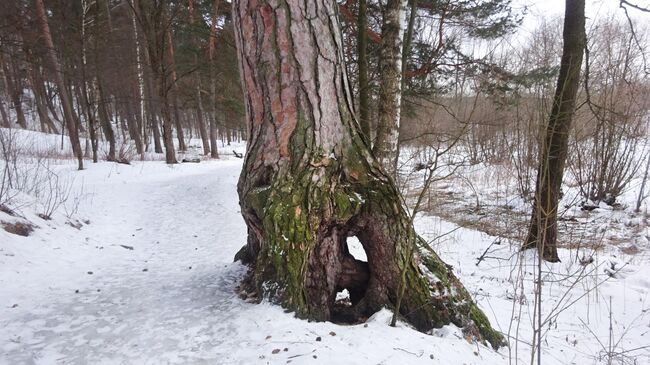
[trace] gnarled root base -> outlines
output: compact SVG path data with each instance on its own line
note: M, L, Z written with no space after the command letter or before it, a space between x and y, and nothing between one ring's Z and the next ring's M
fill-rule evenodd
M491 327L487 319L453 273L451 267L445 264L414 231L410 221L398 202L399 198L393 186L382 182L372 184L363 190L351 191L334 182L331 186L337 187L315 198L313 192L266 188L257 191L264 191L265 207L249 210L249 243L235 256L251 266L249 274L242 284L246 297L266 298L280 304L302 318L353 323L360 323L383 307L394 309L404 286L399 315L423 333L451 323L463 328L468 339L489 342L495 349L503 344L503 337ZM368 257L368 263L357 260L348 252L347 237L357 236ZM350 294L349 304L336 303L336 294L346 288ZM318 204L321 209L312 209Z

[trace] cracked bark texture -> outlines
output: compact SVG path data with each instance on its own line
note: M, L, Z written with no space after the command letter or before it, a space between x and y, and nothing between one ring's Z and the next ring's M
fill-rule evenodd
M361 321L383 307L394 308L402 283L402 271L406 283L400 311L403 318L422 331L452 323L464 328L468 337L487 341L496 347L503 343L502 335L495 331L448 266L417 236L402 205L402 200L392 181L372 154L353 114L353 103L343 61L341 36L335 0L239 0L233 2L232 10L248 123L249 141L243 169L238 185L242 215L248 227L248 242L235 257L250 265L251 269L241 288L279 303L303 319ZM355 260L347 250L346 239L350 236L357 236L368 256L368 263ZM350 290L352 306L343 308L335 304L336 293L344 288Z

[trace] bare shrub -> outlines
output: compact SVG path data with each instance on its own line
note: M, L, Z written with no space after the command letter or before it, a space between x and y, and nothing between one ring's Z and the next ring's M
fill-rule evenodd
M55 212L66 203L71 195L73 188L74 179L63 178L47 166L45 165L42 172L41 182L37 188L35 196L38 202L39 216L44 219L48 220L51 219L53 213Z
M4 207L9 211L14 211L19 202L15 199L20 193L35 197L35 207L39 216L44 219L50 219L53 213L63 206L72 197L75 202L66 209L66 215L75 213L82 198L83 190L78 194L74 194L73 184L75 179L60 176L53 167L60 155L53 156L50 149L44 150L33 141L19 140L17 131L10 129L0 129L0 165L3 169L0 173L0 206Z
M116 162L124 164L128 164L137 156L137 152L133 144L129 141L123 140L120 144L117 150Z
M578 115L572 146L573 158L569 166L584 199L596 202L602 201L612 205L635 176L641 166L644 150L642 137L647 133L647 114L650 107L650 101L647 96L648 90L648 75L643 72L643 50L635 46L625 24L613 21L598 24L597 31L592 37L585 93L588 108L584 108ZM638 46L645 47L643 38Z
M0 205L8 205L11 201L16 192L13 189L17 183L17 179L19 174L17 161L18 161L19 152L16 145L15 132L11 129L0 128L0 154L2 170L0 174Z

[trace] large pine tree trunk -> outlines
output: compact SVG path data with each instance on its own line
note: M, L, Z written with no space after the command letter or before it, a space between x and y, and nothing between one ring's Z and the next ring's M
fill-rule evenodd
M495 347L501 345L502 337L491 328L488 321L450 269L417 235L402 204L402 200L392 181L373 157L353 114L352 99L343 63L341 35L334 0L286 1L279 6L273 1L238 0L233 3L233 17L249 126L247 153L238 188L243 216L248 227L248 243L236 257L251 264L251 271L244 287L262 297L268 297L295 311L298 316L319 320L361 319L386 306L393 309L403 288L400 314L417 328L424 331L450 323L463 327L468 335L487 340ZM355 260L347 250L346 238L357 235L368 257L368 263ZM335 304L336 293L345 288L351 293L352 307L340 307Z
M585 25L584 0L567 0L566 5L563 36L564 43L559 76L551 112L545 135L541 145L540 158L537 175L536 192L529 232L523 248L537 247L545 260L552 262L559 261L556 242L557 238L557 217L561 186L568 148L569 132L575 108L576 97L580 84L580 73L586 40Z

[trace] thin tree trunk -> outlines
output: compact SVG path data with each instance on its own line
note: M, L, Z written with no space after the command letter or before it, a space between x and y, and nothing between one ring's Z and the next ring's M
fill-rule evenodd
M161 133L159 128L159 124L155 113L150 113L150 118L149 118L153 135L154 143L154 152L157 153L163 153L163 149L161 143L160 144L161 138ZM151 107L150 110L152 110Z
M16 120L18 124L23 128L27 128L27 124L23 109L21 100L22 92L22 88L18 84L18 80L14 80L13 76L8 64L5 60L1 51L0 54L0 61L4 78L5 86L7 93L13 105L16 116Z
M174 112L174 119L177 131L177 137L180 151L186 151L187 149L185 142L181 116L180 115L178 104L178 93L177 76L175 64L175 59L173 42L170 29L167 27L166 33L167 47L169 54L169 66L171 71L172 93L172 104Z
M398 190L373 157L353 114L353 102L342 57L342 41L334 0L288 0L282 7L274 7L267 1L235 0L233 6L234 27L246 106L249 135L244 166L238 185L242 213L248 228L248 243L236 257L253 265L244 287L264 298L269 298L296 312L297 316L319 320L359 321L384 307L393 308L401 288L405 290L399 313L422 332L451 323L463 328L466 336L490 342L494 347L501 346L503 338L491 328L488 321L450 269L417 235L403 206ZM368 263L355 260L347 250L346 238L357 236L368 256ZM335 299L337 291L350 290L352 303L350 307L336 306ZM297 18L291 14L305 14Z
M370 92L368 78L367 41L367 0L359 0L358 5L357 32L358 73L359 93L359 121L362 131L369 141L372 141L369 111L369 104Z
M137 28L137 21L135 11L131 11L132 19L133 38L135 47L136 59L137 83L137 88L139 99L139 134L141 133L144 138L145 150L148 146L148 135L146 130L147 112L146 114L144 75L143 70L139 36ZM143 155L142 146L139 153L142 159Z
M143 32L147 40L147 55L151 70L156 79L158 95L158 101L160 108L163 127L163 143L165 148L166 164L172 164L177 163L174 144L173 143L173 121L170 109L169 96L169 84L168 75L169 65L166 47L169 43L167 26L169 26L166 13L168 4L166 2L154 3L136 0L134 3L136 11L136 16L140 18L140 21L143 25ZM184 141L181 137L178 142ZM182 134L182 129L178 132Z
M35 63L31 56L31 52L27 51L25 52L28 65L28 79L33 92L38 115L41 123L47 127L51 133L58 134L59 131L56 125L49 116L48 109L45 100L46 99L43 81Z
M92 159L94 163L98 163L98 157L97 152L98 148L97 144L98 144L96 132L96 118L94 112L94 108L91 103L87 85L85 79L86 78L85 71L82 71L81 90L82 104L83 102L82 108L86 116L87 121L88 125L89 136L91 143L92 155ZM85 69L85 66L82 67Z
M145 96L149 113L147 113L149 118L148 122L153 134L154 150L155 153L163 153L163 147L161 143L161 134L159 126L158 118L160 110L159 106L160 102L157 98L155 91L152 72L153 70L153 65L151 62L151 56L149 52L148 47L144 47L142 55L143 55L145 64L148 64L152 66L148 72L143 72L145 83ZM138 17L135 11L135 6L134 9L134 16Z
M50 132L55 134L59 134L59 130L50 117L48 113L47 105L45 100L47 97L45 91L45 86L40 72L38 68L38 64L34 58L33 52L24 40L23 36L23 51L25 58L27 69L27 79L34 95L34 102L36 105L36 110L42 126L45 126L42 132Z
M125 102L125 106L126 110L124 110L125 120L127 124L128 131L130 139L133 140L136 148L136 152L140 155L142 155L143 151L142 139L140 133L140 125L138 122L138 113L131 99L127 99Z
M217 142L218 137L217 124L217 118L218 110L217 105L216 82L216 73L214 69L214 63L216 47L216 25L218 18L218 13L220 4L220 0L213 0L213 8L210 29L210 36L208 46L209 72L210 78L210 89L211 99L210 104L212 107L212 114L209 123L209 127L210 149L212 158L219 158Z
M161 84L159 86L160 93L159 96L162 102L161 104L163 123L163 142L165 146L166 162L169 164L173 164L177 163L177 159L176 159L173 141L172 120L169 104L166 91L164 91L167 87L165 83L164 80L160 80Z
M72 98L73 106L77 105L74 110L74 114L76 117L77 125L77 129L80 134L86 132L86 129L82 122L86 120L86 111L84 99L81 88L77 85L73 85L73 82L79 82L79 80L70 80L64 76L64 81L68 88L70 96L75 96Z
M198 129L202 142L204 154L206 156L210 154L210 147L208 134L203 116L203 105L201 93L201 76L198 72L195 80L196 86L197 116ZM194 26L194 0L188 0L189 16L189 20L190 26ZM198 54L194 54L194 63L195 67L199 68ZM198 48L199 45L195 35L192 40L194 46Z
M383 9L382 32L379 67L380 82L378 128L373 152L390 176L395 179L397 174L397 164L399 153L399 146L398 142L400 118L402 69L401 65L403 33L402 20L402 13L407 0L389 0Z
M104 90L104 84L102 76L100 72L96 72L94 80L97 97L98 117L104 136L109 145L109 150L106 159L108 161L116 161L116 143L114 131L112 127L107 106L108 100ZM95 67L99 69L99 37L96 35L94 42L95 47L94 58ZM100 12L101 8L99 6L95 6L95 20L97 27L100 23ZM107 18L110 18L110 14L108 14L108 4L106 7L106 14ZM107 30L110 35L111 29L109 23L109 27Z
M586 41L585 26L584 0L567 0L565 13L563 37L564 42L559 75L551 112L541 146L540 157L537 175L536 192L529 231L523 249L536 247L547 262L559 262L557 251L557 217L561 186L568 149L569 132L575 109L576 97L580 83L580 73Z
M650 151L646 156L646 162L643 176L636 203L635 212L638 213L640 212L640 208L644 199L645 199L645 190L650 170Z
M82 0L82 6L81 29L80 40L82 57L81 68L81 81L80 79L83 108L85 111L88 127L90 141L92 152L92 157L93 163L98 163L98 143L95 124L96 124L96 120L94 111L94 107L91 102L91 98L88 91L87 66L86 41L85 42L86 32L86 16L88 9L88 5L86 0Z
M98 94L99 99L98 102L98 111L100 124L103 131L105 137L109 145L109 149L107 157L107 161L116 161L116 147L115 136L110 120L109 114L106 105L107 101L104 94L102 84L98 74L96 80L96 87Z
M200 84L197 88L197 100L198 108L196 112L197 114L197 118L198 128L203 147L204 155L210 155L211 151L210 150L210 145L208 133L204 120L203 115L204 111L203 110L202 99L200 89Z
M404 43L402 51L401 69L402 75L402 92L404 89L405 78L408 62L408 58L411 50L411 46L413 35L413 31L417 13L418 0L411 0L410 11L409 16L408 23L406 27L406 33L404 37Z
M61 124L62 131L65 129L65 121L61 120L57 112L57 106L53 103L54 96L54 92L52 92L52 88L42 82L44 94L44 99L49 112L55 120ZM44 73L40 73L41 75Z
M50 31L43 0L34 0L36 14L49 59L53 70L55 81L58 87L61 100L64 112L64 117L74 155L77 157L79 170L83 170L83 152L80 144L76 118L73 107L71 97L65 84L61 69L55 50Z
M1 95L0 98L0 115L2 118L2 126L6 128L11 128L11 124L6 110L4 101L3 101Z
M154 90L154 84L152 78L151 72L146 72L145 75L146 86L145 91L147 95L147 103L149 112L148 114L150 127L153 135L154 149L154 153L163 153L163 147L161 143L161 135L158 118L160 109L156 107L160 105ZM149 59L148 52L145 48L144 53L145 58Z

